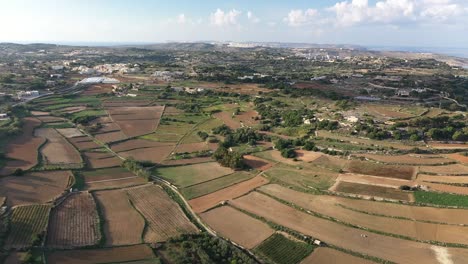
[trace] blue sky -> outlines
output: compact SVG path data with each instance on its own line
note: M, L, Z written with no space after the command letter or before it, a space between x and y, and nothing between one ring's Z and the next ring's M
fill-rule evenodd
M468 47L468 0L297 0L283 1L249 0L209 1L179 0L166 1L134 0L0 0L0 41L35 42L149 42L212 40L219 41L260 41L326 43L376 45L438 47Z

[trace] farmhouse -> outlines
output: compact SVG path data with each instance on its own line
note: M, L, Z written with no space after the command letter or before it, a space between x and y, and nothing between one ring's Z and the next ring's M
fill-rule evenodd
M8 114L4 113L0 113L0 121L6 120L9 119L8 116Z

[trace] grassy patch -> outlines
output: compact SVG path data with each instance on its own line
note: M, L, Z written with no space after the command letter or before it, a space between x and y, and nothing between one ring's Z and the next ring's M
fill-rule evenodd
M298 263L310 254L311 254L314 249L314 246L301 242L291 240L280 234L275 234L266 240L255 249L256 252L270 260L274 263L281 264L291 264Z
M166 179L171 182L180 187L185 187L189 186L210 180L229 174L234 173L231 169L220 166L217 162L211 162L207 163L203 163L183 166L169 167L158 168L153 172L157 175Z
M414 192L415 201L419 203L431 204L438 205L447 206L451 206L468 207L468 196L455 194L443 193L431 192L421 191Z
M187 199L193 199L219 190L238 183L245 181L254 177L254 175L246 172L237 172L212 180L198 184L187 187L182 189L181 192Z

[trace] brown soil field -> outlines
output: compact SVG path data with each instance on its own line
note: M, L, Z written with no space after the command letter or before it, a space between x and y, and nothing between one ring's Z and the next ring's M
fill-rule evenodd
M84 136L84 134L76 128L66 128L62 129L56 129L60 134L67 138L71 138Z
M245 155L243 156L244 160L245 165L246 164L250 167L256 170L265 171L272 167L273 165L272 163L264 159L262 159L258 157L250 155Z
M99 228L99 221L94 200L90 194L86 192L73 194L65 199L62 203L53 209L50 216L46 245L50 248L56 248L63 249L95 245L99 242L101 236Z
M212 193L190 200L189 203L192 208L196 213L200 213L205 211L219 204L220 202L230 200L243 195L258 187L268 183L268 180L260 176L258 176L251 179L228 187Z
M255 120L256 117L259 117L259 115L255 110L252 110L248 111L243 111L238 115L234 116L234 118L233 119L238 121L242 123L244 125L250 127L254 126L259 124L259 120Z
M96 95L100 94L111 93L112 91L112 84L99 84L95 85L92 85L86 88L82 93L84 95Z
M369 197L377 197L394 200L413 201L411 193L404 192L399 190L399 189L388 187L355 183L343 181L339 181L331 190L338 192L352 194Z
M127 136L121 131L117 131L115 132L111 132L94 135L95 138L100 141L105 143L109 143L117 141L119 141L127 139Z
M144 135L149 134L155 131L159 125L160 119L143 119L141 120L134 120L116 121L124 134L128 137L130 138Z
M111 145L111 149L116 152L120 152L139 149L146 148L154 147L169 146L169 145L174 146L174 143L160 142L153 141L149 140L139 139L131 139L129 140L117 143Z
M139 149L122 152L119 152L119 156L120 155L125 158L132 157L137 160L144 161L149 161L157 163L161 162L170 155L174 147L173 145L166 145L168 146L155 147Z
M376 163L353 160L348 163L348 164L344 170L352 173L369 175L399 179L412 180L416 173L416 168L409 166L388 165L376 164ZM439 167L444 167L442 166L436 166Z
M215 161L210 157L198 157L196 158L187 159L173 160L165 160L160 163L163 165L169 166L184 165L188 165L202 163Z
M468 164L468 156L466 156L460 153L455 153L451 154L447 154L446 156L451 159L452 159L461 163Z
M468 149L468 144L452 144L446 143L432 142L428 142L428 144L431 148L440 149Z
M68 251L58 251L52 252L47 255L47 263L52 264L61 264L65 263L70 264L85 264L108 263L117 263L149 259L154 258L154 254L151 248L146 245L135 245L133 246L128 246L97 249L70 250Z
M78 164L82 162L81 156L77 150L60 134L56 130L52 128L41 128L35 130L35 137L41 137L47 139L47 143L41 147L40 151L42 155L44 164L49 165L54 164L52 165L66 164L64 165L73 164Z
M446 176L432 175L422 174L418 174L417 179L418 182L432 182L445 183L464 184L468 184L468 177L466 176Z
M315 249L311 255L303 260L300 264L317 264L322 263L343 264L369 264L376 263L369 260L357 257L331 248L324 247L320 247Z
M36 116L34 117L45 116L50 116L50 112L36 111L31 111L31 115Z
M233 208L228 206L222 206L206 212L200 215L204 222L224 237L246 248L251 249L258 245L273 234L275 232L268 225Z
M423 183L423 185L429 186L430 190L440 192L451 193L455 194L468 195L468 189L467 187L455 186L445 184L431 183Z
M398 188L403 185L407 185L412 186L417 184L417 181L410 181L390 178L386 178L375 176L355 174L345 173L347 174L340 174L337 179L337 181L342 181L365 184L381 186L394 188Z
M118 189L120 190L98 191L93 193L97 203L102 213L104 220L104 230L106 241L106 246L138 244L142 242L142 234L144 229L145 223L144 219L141 216L133 207L129 200L126 190Z
M114 156L110 153L94 152L85 152L84 155L89 168L96 169L106 168L117 167L121 165L122 164L122 160L118 157Z
M296 150L297 158L302 161L307 162L312 162L321 157L323 154L319 152L310 151L302 150Z
M34 118L27 117L23 119L24 124L22 128L22 134L10 141L5 150L5 157L12 159L7 161L5 167L0 170L0 175L7 175L13 173L15 169L19 168L24 170L28 170L37 165L38 161L38 153L37 153L39 146L44 143L45 139L33 137L33 133L34 129L40 125L41 123L38 119Z
M116 107L108 109L108 112L113 120L116 121L134 120L139 119L148 119L146 120L160 119L162 114L164 110L164 106L160 106L138 107L140 106L134 107L128 107L122 106L120 107Z
M269 151L265 151L252 154L254 155L261 158L267 159L274 162L279 162L291 165L297 165L301 163L293 160L294 159L289 159L282 157L280 152L277 150L267 150Z
M179 144L174 151L174 153L183 153L187 152L190 153L198 151L210 150L214 150L213 151L217 149L218 145L217 143L211 143L202 142L198 143L195 143Z
M133 173L123 168L119 167L115 168L103 169L97 170L84 172L82 173L83 177L85 183L96 182L107 180L112 180L128 178L136 176Z
M324 168L335 171L339 171L340 169L344 169L349 163L349 161L347 160L332 156L322 154L322 155L310 163L316 166Z
M350 199L339 197L335 197L337 203L355 210L367 212L373 214L384 216L405 218L417 221L427 221L457 225L468 225L468 210L428 207L405 205L394 203L379 202L373 201L354 199Z
M276 185L268 185L260 188L261 191L304 208L333 218L349 224L374 230L382 231L388 233L405 236L424 241L436 241L448 243L468 244L468 239L465 235L468 231L468 227L440 224L416 222L410 220L406 220L386 217L376 216L350 210L344 208L336 205L336 199L333 197L312 195L295 191Z
M226 125L232 129L237 129L242 127L240 121L236 120L233 119L232 111L222 111L224 112L220 112L213 114L213 117L220 119Z
M258 84L245 83L241 84L231 84L227 85L223 83L207 82L200 82L198 87L213 89L217 91L232 92L243 94L256 95L261 91L261 92L268 93L272 91L269 89L260 87Z
M128 190L128 194L134 206L145 218L147 222L147 226L144 240L147 242L158 242L167 241L169 238L176 237L182 234L189 234L198 233L197 228L193 225L180 208L178 204L171 199L162 188L156 185L149 185L149 186L133 188Z
M85 189L88 190L98 190L113 189L118 188L131 187L146 184L147 182L146 180L141 177L135 176L134 176L130 178L126 178L111 180L106 180L89 182L85 183Z
M108 116L99 116L99 117L91 121L90 124L93 125L99 123L104 124L113 123L112 119Z
M39 120L45 123L50 123L63 122L67 120L64 118L52 116L41 116L37 117Z
M418 156L412 155L388 155L366 154L357 154L356 157L363 157L372 160L380 162L393 164L412 165L439 165L451 163L454 161L452 160L441 157L435 157L432 155L424 156L426 155L416 155Z
M440 166L423 166L419 167L419 171L422 173L436 174L441 175L464 175L468 176L468 166L465 166L461 164L450 164L452 165Z
M459 248L444 248L431 245L377 234L349 227L301 212L257 192L256 191L229 202L234 206L242 209L299 232L321 240L329 244L364 254L399 263L440 263L434 255L446 252L449 259L455 263L463 263L468 257L468 250Z
M45 172L37 172L29 173L20 177L15 176L0 178L0 192L2 195L7 197L7 205L10 206L45 203L53 200L62 194L68 187L70 182L71 172L67 171L49 171Z
M75 146L75 147L81 151L82 150L86 150L91 149L100 148L100 145L99 145L93 141L90 137L86 136L82 136L84 137L76 137L67 139Z

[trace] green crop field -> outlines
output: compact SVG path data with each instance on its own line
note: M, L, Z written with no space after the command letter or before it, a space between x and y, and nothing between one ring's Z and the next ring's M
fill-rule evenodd
M310 254L311 254L314 249L314 246L301 242L294 241L287 238L280 234L275 234L266 240L255 249L256 252L270 260L272 262L278 264L291 264L298 263Z
M246 180L253 178L255 175L246 172L237 172L205 182L187 187L181 190L182 194L188 199L192 199L214 192L227 187Z
M431 204L445 206L449 206L468 207L468 196L455 194L443 193L432 192L420 191L414 192L415 201L419 203Z

